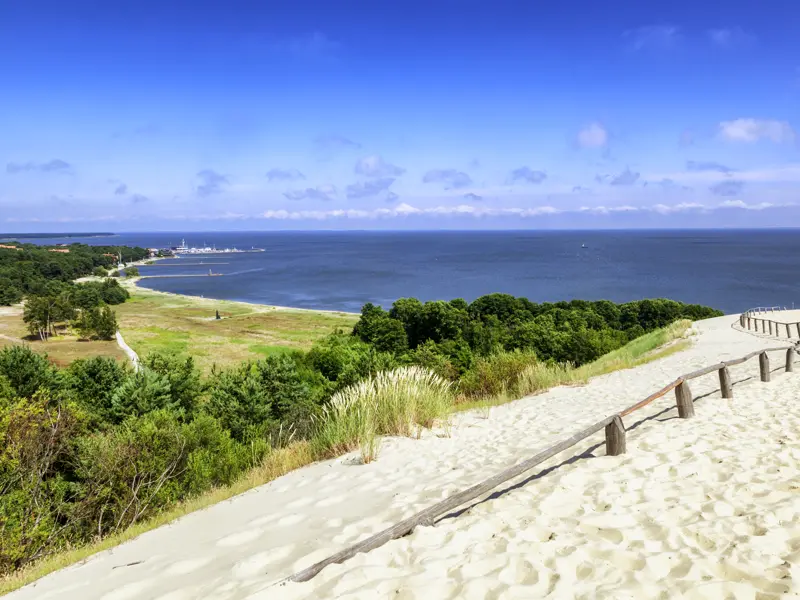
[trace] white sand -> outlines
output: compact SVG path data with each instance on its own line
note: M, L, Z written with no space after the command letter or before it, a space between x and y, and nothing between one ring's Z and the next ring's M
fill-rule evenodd
M672 394L627 418L628 455L605 458L602 433L544 464L547 469L600 444L593 457L577 460L471 510L324 571L309 583L271 587L272 583L501 470L609 414L638 401L680 374L777 343L733 328L730 316L699 323L693 348L636 369L606 375L581 388L560 388L495 409L487 420L476 413L461 417L450 438L394 439L385 442L376 463L355 466L347 457L311 466L98 555L81 565L59 571L9 596L16 599L261 598L595 598L789 598L800 591L800 375L775 371L772 383L759 383L756 359L731 369L735 399L721 400L715 373L692 383L698 416L690 420L677 419ZM783 366L784 355L771 354L773 370Z

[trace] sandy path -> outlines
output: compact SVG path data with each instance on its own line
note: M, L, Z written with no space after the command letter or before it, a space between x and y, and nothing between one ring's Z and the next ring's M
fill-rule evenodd
M119 346L125 353L128 357L133 366L134 370L139 370L139 358L137 354L125 341L120 331L117 331L115 335L116 342Z
M797 403L800 377L780 374L769 384L752 383L738 387L733 403L715 396L697 401L695 420L679 420L673 410L630 431L627 455L607 458L601 448L592 458L563 466L547 476L472 509L468 514L422 529L342 565L330 566L311 582L264 590L254 597L273 600L296 598L521 598L644 598L771 599L800 598L800 410Z
M606 375L581 388L559 388L494 409L488 420L475 413L461 416L450 438L430 435L421 440L393 439L384 443L378 460L370 465L354 465L348 457L311 466L289 474L269 484L144 535L113 550L98 555L81 565L62 570L10 596L14 598L100 598L111 600L142 598L244 598L256 593L267 599L286 594L296 597L330 597L333 585L356 590L365 577L374 577L365 589L393 578L382 561L375 570L352 569L353 564L371 564L371 557L328 569L313 583L266 589L272 583L451 494L477 482L613 412L634 403L681 374L721 360L736 358L754 349L775 345L775 341L752 336L732 328L733 316L698 323L694 346L690 349L636 369ZM632 447L630 454L619 461L638 461L626 473L656 469L666 484L682 485L679 472L659 465L659 460L679 460L669 452L654 449L649 463L642 463L642 453ZM436 567L423 577L420 563L400 560L404 590L422 586L406 598L432 590L428 575L445 585L447 571ZM584 487L579 477L564 498L603 498L614 494L602 487L619 476L606 458L591 463L606 465L604 478ZM529 494L527 510L538 519L544 510L554 527L564 508L555 500L538 507L531 505L542 493L542 485L552 485L552 475L509 495ZM761 398L759 390L788 386L794 376L778 376L773 384L748 383L758 372L757 361L731 368L733 382L746 381L735 389L753 386L753 399ZM708 444L728 443L728 454L734 453L744 440L749 448L758 448L753 439L737 437L735 443L710 428L707 433L695 425L713 421L701 413L692 430ZM416 532L409 540L428 535L439 536L440 527L454 527L468 537L494 524L477 521L466 531L467 516ZM691 384L696 396L714 393L719 385L715 373ZM598 573L605 573L602 563L620 557L605 551L592 557ZM677 420L657 425L668 448ZM674 405L672 396L652 406L652 415ZM681 460L687 460L708 446L701 445L681 451ZM404 540L391 543L377 553L393 553ZM474 577L495 571L488 563L476 569ZM773 368L782 363L782 356L773 355ZM591 574L584 578L599 585L600 580ZM518 560L511 570L527 569ZM628 553L625 564L636 564ZM453 556L449 547L441 556ZM466 589L467 596L481 594ZM448 597L434 592L431 597Z

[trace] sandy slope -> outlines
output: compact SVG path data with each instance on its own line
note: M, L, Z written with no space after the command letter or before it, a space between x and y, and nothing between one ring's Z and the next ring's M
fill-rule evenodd
M627 419L629 454L605 458L602 446L589 458L573 462L469 511L324 571L310 583L270 587L274 582L524 458L579 429L648 395L680 374L777 343L733 329L734 316L699 323L693 348L642 367L597 378L583 388L560 388L495 409L488 419L476 414L461 417L450 438L394 439L385 443L377 462L364 466L345 459L313 465L92 558L84 564L63 570L9 596L13 598L99 598L118 600L138 598L221 598L382 597L403 598L570 597L649 597L768 598L791 589L800 578L800 494L794 486L800 482L800 404L796 403L800 374L775 373L773 383L758 383L756 360L731 369L736 399L721 401L715 374L693 382L698 417L692 420L675 419L672 395ZM544 466L554 466L602 442L602 433ZM783 365L783 355L772 354L773 368Z

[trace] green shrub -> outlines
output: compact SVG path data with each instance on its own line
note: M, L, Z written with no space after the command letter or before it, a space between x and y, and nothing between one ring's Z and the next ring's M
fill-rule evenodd
M184 494L179 480L188 456L186 436L174 412L166 410L157 410L142 415L130 417L113 429L81 438L77 444L77 456L76 474L81 483L81 511L84 516L84 523L93 523L96 534L103 535L118 531L179 500Z
M110 413L114 422L119 423L129 417L136 416L142 416L154 411L166 410L176 414L180 411L180 406L171 393L168 377L148 368L143 368L126 378L116 390L111 398L111 409Z
M26 345L13 345L0 350L0 375L5 377L17 396L30 399L39 388L54 389L57 384L57 371L48 361L45 355L36 353Z
M501 352L477 359L474 365L462 378L459 384L458 390L466 399L476 399L497 396L513 390L517 384L521 374L529 365L536 364L538 360L535 353L528 351L514 351L510 352Z
M354 384L360 380L385 370L390 370L398 366L398 360L394 354L379 351L368 344L355 337L338 334L333 334L315 344L305 357L305 361L311 368L320 373L332 384L331 389L336 390Z
M7 405L0 414L0 576L66 545L75 534L69 519L71 513L69 500L70 486L59 471L67 460L72 447L72 437L79 424L71 405L55 402L45 393L40 393L32 400L21 399Z
M293 424L302 433L306 432L313 416L317 412L322 395L322 389L313 373L304 370L292 356L274 355L257 362L247 363L217 374L212 380L205 410L220 421L238 441L244 441L254 438L262 438L282 423Z
M141 362L144 367L166 378L168 383L171 400L171 406L175 407L186 417L191 416L195 410L205 389L199 372L195 365L192 357L181 357L174 355L159 353L151 353Z
M130 369L111 358L98 356L74 361L64 372L64 383L66 388L80 405L86 409L97 425L111 422L115 419L112 410L112 399L117 390L131 374Z

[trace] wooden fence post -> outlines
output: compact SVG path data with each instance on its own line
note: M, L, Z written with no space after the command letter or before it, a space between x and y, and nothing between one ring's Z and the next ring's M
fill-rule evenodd
M719 377L721 393L723 398L728 399L733 398L733 393L730 376L729 370L727 366L719 369Z
M798 337L800 337L800 322L796 323L796 325L798 333Z
M794 355L795 351L794 348L787 349L785 367L786 372L793 372Z
M610 456L617 456L626 453L626 431L621 418L617 415L612 422L605 426L606 455Z
M773 333L772 320L768 321L769 334L772 335Z
M687 382L683 381L675 388L678 412L680 418L685 418L683 419L694 417L694 409L691 391Z
M751 318L749 317L747 317L747 329L750 330L751 328Z
M762 382L770 382L770 373L769 360L768 356L766 352L760 352L759 357L760 377Z
M754 319L755 332L756 331L757 332L759 331L758 324L758 319Z
M787 338L791 338L791 333L789 324L787 322L786 326L786 330Z

